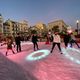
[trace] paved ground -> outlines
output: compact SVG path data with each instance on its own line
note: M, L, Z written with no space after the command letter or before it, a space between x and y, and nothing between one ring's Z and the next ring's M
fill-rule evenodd
M33 49L33 48L32 44L29 44L29 42L24 43L26 42L22 43L22 52L18 53L15 54L15 55L10 52L8 54L7 58L13 62L14 62L20 66L26 71L24 72L30 72L28 73L35 77L35 80L37 79L38 80L80 80L80 66L79 62L80 58L80 53L78 51L74 50L75 51L71 50L67 50L68 54L68 56L65 55L65 52L64 54L60 54L59 50L58 50L56 46L54 50L54 51L44 58L43 58L39 60L34 61L30 61L26 60L26 57L33 52L34 52ZM50 50L51 49L51 45L45 45L45 43L43 42L39 42L39 46L40 50L46 49ZM0 46L0 50L1 54L3 54L6 58L5 54L6 48L6 46L2 46L1 48ZM75 48L78 50L80 50L80 49L77 48L75 44L74 47ZM65 47L63 46L65 45L61 44L62 47ZM15 48L14 51L16 52ZM30 80L31 80L31 79L27 79ZM77 60L77 64L76 62ZM27 77L27 74L26 75ZM32 79L33 80L33 77Z

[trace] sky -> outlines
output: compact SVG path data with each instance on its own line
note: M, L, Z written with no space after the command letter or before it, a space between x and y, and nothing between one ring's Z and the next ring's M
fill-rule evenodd
M27 20L29 23L29 25L34 25L38 22L42 22L46 24L48 24L50 22L58 20L64 20L64 22L68 25L72 25L70 26L76 27L76 20L80 20L80 0L0 0L0 12L2 15L4 19L4 21L8 19L14 20L17 21Z

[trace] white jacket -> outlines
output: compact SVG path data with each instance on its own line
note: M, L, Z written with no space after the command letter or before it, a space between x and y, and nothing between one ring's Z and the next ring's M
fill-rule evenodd
M57 34L56 36L54 33L53 38L53 42L60 43L61 41L60 35Z

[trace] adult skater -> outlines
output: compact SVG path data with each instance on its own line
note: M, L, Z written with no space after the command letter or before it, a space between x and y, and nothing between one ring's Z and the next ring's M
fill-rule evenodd
M55 46L56 45L57 45L60 52L62 55L61 49L60 42L61 44L61 39L59 33L60 32L54 32L53 39L54 37L53 41L52 48L50 52L52 53Z

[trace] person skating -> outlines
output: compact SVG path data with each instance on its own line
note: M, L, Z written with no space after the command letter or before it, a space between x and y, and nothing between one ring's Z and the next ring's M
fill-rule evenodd
M72 44L75 43L79 49L80 47L77 42L75 36L74 37L73 33L71 33L71 36L70 45L71 43L70 47L72 47Z
M63 39L65 47L66 48L67 48L69 43L70 43L71 38L70 33L66 32L64 35Z
M9 50L11 50L13 53L14 55L15 53L13 50L12 46L13 44L15 48L15 46L11 37L7 37L6 40L7 41L2 44L1 45L1 46L5 44L7 44L7 48L6 55L7 56Z
M35 51L37 47L37 50L39 50L38 45L37 41L38 43L38 38L37 34L33 34L32 37L32 42L34 46L34 51Z
M21 52L21 38L19 34L18 32L15 38L16 48L17 52Z
M53 39L54 37L53 41L52 48L50 52L52 53L55 46L56 45L57 45L61 54L62 54L61 49L61 45L60 47L61 40L60 36L58 32L54 32Z

